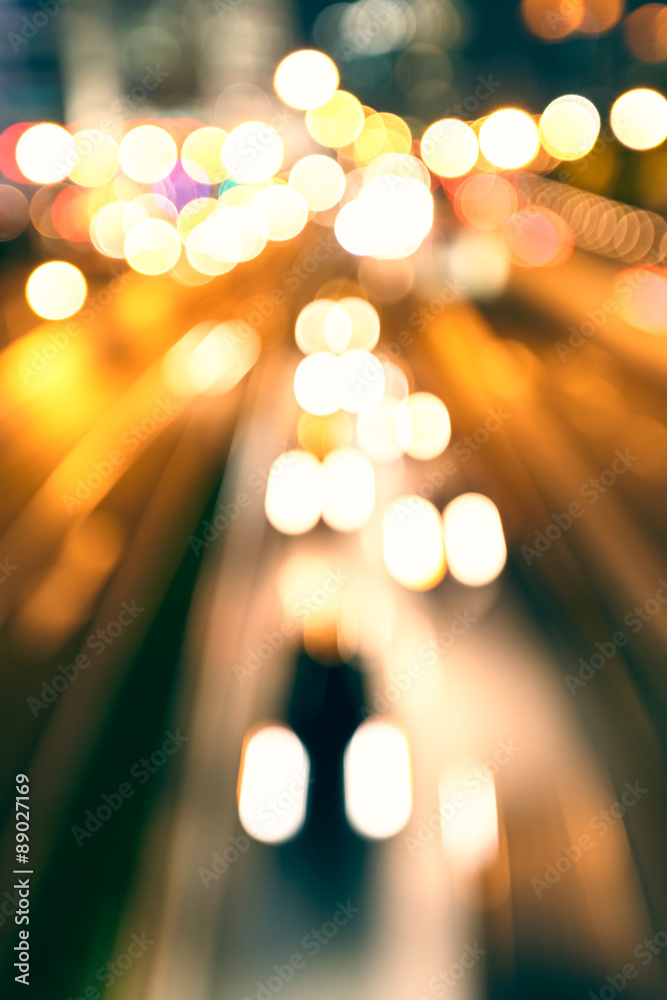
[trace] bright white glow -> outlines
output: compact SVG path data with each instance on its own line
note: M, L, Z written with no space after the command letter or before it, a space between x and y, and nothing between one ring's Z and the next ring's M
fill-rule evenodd
M370 351L374 348L378 341L380 333L380 320L377 312L370 302L358 297L345 297L338 302L339 307L345 310L349 319L350 327L350 337L347 348Z
M379 177L412 179L420 182L429 191L431 184L430 172L422 160L408 153L391 152L378 156L368 167L365 173L365 178L369 181Z
M264 219L269 240L276 241L285 241L291 239L303 229L308 219L308 207L302 195L296 190L290 186L284 184L267 187L257 195L252 204L253 209Z
M503 169L515 169L525 165L533 159L539 147L539 135L537 127L529 115L517 109L508 108L494 112L485 121L481 127L479 135L479 143L483 154L493 165Z
M434 505L417 495L406 495L398 498L389 505L383 520L383 550L386 567L391 576L406 588L414 590L425 590L434 587L445 574L445 554L441 518Z
M600 115L591 101L579 95L564 95L551 102L545 109L540 119L539 129L543 146L552 155L563 160L575 160L587 154L594 146L600 130Z
M368 411L377 406L383 396L385 385L384 370L380 361L367 351L357 350L348 350L337 359L340 407L350 413L359 413Z
M265 501L265 512L270 523L278 530L286 534L294 535L304 533L313 528L321 516L323 504L323 480L321 464L315 456L308 452L296 450L283 453L273 463L270 470Z
M322 464L323 478L323 520L332 528L344 532L357 530L367 523L373 512L375 501L375 480L373 466L366 456L352 448L338 448L327 454Z
M409 742L400 728L384 720L369 719L360 725L350 740L344 755L344 779L346 815L352 828L365 837L372 839L384 839L397 835L406 825L412 812L412 781Z
M100 186L111 181L117 171L119 162L118 153L118 148L112 137L96 129L79 131L73 135L79 159L69 175L76 184L88 187Z
M217 199L203 197L194 199L186 204L180 211L177 222L177 230L182 241L186 243L189 235L194 229L212 215L220 210L220 204Z
M488 497L475 493L468 493L459 496L449 503L443 513L445 550L449 568L456 579L469 586L479 586L492 582L500 573L505 565L507 552L500 515L495 505Z
M280 168L284 153L282 141L275 129L263 122L252 121L242 123L232 130L223 143L221 157L223 166L233 180L241 183L256 184L269 180Z
M285 104L299 110L311 110L326 104L332 97L338 86L339 74L335 63L324 53L314 50L301 50L290 54L279 64L274 77L274 86L277 94Z
M295 340L305 355L318 351L326 351L337 354L349 349L369 351L375 346L379 338L380 328L379 316L373 306L367 301L357 297L346 297L338 301L325 298L315 300L307 304L301 311L297 319L295 329Z
M78 311L86 300L87 288L85 279L80 269L69 263L61 261L51 261L38 266L31 274L26 285L26 298L33 311L41 317L52 320L65 319Z
M346 310L339 303L333 302L324 318L323 330L324 338L328 349L333 353L338 355L349 347L352 334L352 325L350 317Z
M154 275L167 272L177 261L181 252L181 241L175 228L164 220L155 218L144 218L130 228L125 239L124 250L125 257L133 269L141 273Z
M123 257L125 252L124 246L126 235L132 225L140 221L145 217L140 208L130 203L122 201L108 203L100 207L93 216L90 225L90 231L91 241L98 251L108 256L118 258Z
M202 223L203 231L202 240L207 252L221 260L230 260L236 247L238 255L233 263L250 260L257 256L266 245L268 234L267 221L250 205L223 206L218 212L213 213Z
M76 142L71 134L56 124L44 123L29 127L21 136L16 147L16 161L21 172L31 181L42 184L53 184L65 178L76 165L78 157Z
M439 799L444 851L458 868L479 869L492 860L497 852L499 839L497 805L494 779L482 762L458 767L444 774L439 785ZM475 775L475 781L465 780Z
M451 437L451 425L448 412L443 402L435 395L425 392L412 393L400 403L396 411L396 436L403 450L412 457L422 460L427 460L438 456L444 451Z
M297 318L295 329L295 340L301 351L306 354L331 350L325 337L325 324L329 312L335 303L331 299L324 298L313 301L305 305Z
M320 416L329 415L341 408L338 360L332 353L316 352L305 357L299 364L296 370L294 380L294 391L297 402L306 412Z
M436 175L449 178L461 176L471 170L477 159L479 151L477 136L470 126L458 119L443 119L430 126L426 131L421 141L421 152L425 163Z
M612 107L610 115L611 127L617 139L626 146L633 149L642 150L653 148L663 142L667 136L667 101L663 95L653 89L639 88L627 92L619 97Z
M397 438L395 424L396 410L399 404L397 399L385 396L376 407L368 412L360 414L357 419L357 437L361 450L373 460L379 462L391 462L401 458L403 450Z
M126 175L141 183L152 183L168 176L176 165L177 157L177 149L174 139L164 129L150 125L143 125L130 130L121 141L119 149L120 164Z
M364 188L356 199L347 203L337 215L334 227L336 237L343 248L355 255L393 258L407 256L415 251L431 229L433 218L433 199L428 189L417 178L380 173Z
M310 764L307 752L297 735L286 726L270 725L246 737L240 769L238 807L240 821L246 832L260 842L271 844L281 843L292 839L302 828L306 814Z

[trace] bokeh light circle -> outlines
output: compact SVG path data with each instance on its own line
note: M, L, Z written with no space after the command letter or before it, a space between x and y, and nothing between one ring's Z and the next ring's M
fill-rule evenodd
M667 136L667 101L663 95L652 89L638 88L627 92L619 97L612 106L610 120L612 129L616 137L623 145L636 150L645 150L660 145Z
M399 404L396 410L395 420L396 436L405 453L416 459L427 460L438 456L444 451L451 437L451 424L449 414L445 405L436 395L426 392L419 392L411 394Z
M339 75L336 65L327 55L316 50L300 50L287 56L277 67L274 78L274 85L277 95L285 104L298 110L307 111L317 108L329 101L338 87Z
M62 261L51 261L37 267L31 274L26 285L26 298L31 308L37 315L50 320L62 320L75 314L84 303L87 293L86 281L81 271L73 265Z
M500 515L494 503L486 496L476 493L467 493L457 497L447 505L443 513L443 525L445 548L449 570L458 581L469 586L482 586L490 583L498 577L506 562L507 550Z
M270 469L265 500L265 512L270 523L278 530L286 534L294 535L306 532L315 526L321 515L323 502L323 480L321 464L315 456L306 451L294 450L283 453L275 460Z
M533 159L539 147L539 135L537 127L529 115L519 109L507 108L492 113L482 124L479 134L479 142L482 153L493 165L502 169L516 169L525 165Z
M594 104L584 97L577 95L564 95L551 102L544 111L540 119L539 128L541 140L544 147L551 155L563 160L576 160L587 154L594 146L600 130L600 116Z
M142 125L130 130L121 141L119 149L119 159L121 167L127 176L141 183L152 183L167 177L176 165L177 157L177 148L174 140L170 134L162 128L151 125Z
M323 483L323 506L322 515L324 522L337 531L346 532L357 530L367 523L373 512L375 501L375 478L372 464L366 456L355 448L337 448L327 454L322 463Z
M153 275L167 272L178 260L181 250L181 242L175 227L162 219L144 218L132 226L128 231L124 247L125 256L132 269L144 274Z
M213 184L221 182L228 176L221 160L222 148L228 133L221 129L213 127L205 127L196 130L187 136L183 144L181 152L181 162L184 170L192 179L202 184Z
M26 227L30 219L30 213L29 204L26 197L19 189L7 184L0 184L0 241L10 240L18 236Z
M238 183L257 184L268 180L280 169L284 153L283 144L276 130L264 122L248 121L239 125L231 131L223 143L221 155L222 165L232 179Z
M324 105L308 111L306 117L306 126L312 138L321 145L338 149L353 142L361 132L364 122L364 112L362 106L356 97L349 92L338 90Z
M354 349L345 351L338 359L338 373L340 389L340 407L350 413L359 414L373 409L381 401L385 388L385 376L384 369L379 359L365 350Z
M471 170L477 159L479 151L477 136L470 126L458 119L443 119L429 126L421 140L421 151L424 162L431 171L439 176L451 178L461 176Z
M432 588L443 578L446 567L442 523L439 513L433 504L418 495L405 495L397 498L387 508L383 521L383 552L386 567L391 576L406 588L419 591Z
M323 211L332 207L341 199L345 188L345 175L339 164L331 157L321 154L315 154L305 157L297 162L290 173L289 184L302 195L310 211Z
M77 162L69 174L71 180L77 184L86 187L97 187L105 184L112 180L118 170L119 162L119 153L117 145L112 137L97 129L81 130L74 134L73 138L76 145L78 156Z
M42 184L52 184L63 180L76 165L78 156L76 143L73 136L63 128L54 124L44 123L30 127L21 135L16 147L16 162L23 175L31 181Z
M338 365L338 358L330 353L318 351L307 356L299 364L296 370L294 380L294 391L297 402L305 411L314 415L323 416L331 414L341 408Z
M253 208L264 220L266 224L268 239L274 241L286 241L297 235L304 227L308 220L308 207L302 195L289 185L280 184L266 188L257 195L253 202Z

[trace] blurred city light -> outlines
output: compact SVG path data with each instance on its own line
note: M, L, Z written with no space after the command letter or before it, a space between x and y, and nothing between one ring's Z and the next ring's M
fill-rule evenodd
M246 736L239 772L238 793L239 818L244 829L256 840L271 844L284 842L296 836L303 824L306 815L310 766L307 752L295 733L283 726L268 725Z
M412 780L409 744L404 733L394 724L377 719L369 719L356 730L345 752L344 761L345 801L346 814L351 826L363 836L373 839L384 839L397 835L406 825L412 812Z

